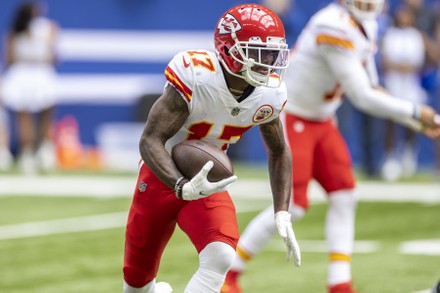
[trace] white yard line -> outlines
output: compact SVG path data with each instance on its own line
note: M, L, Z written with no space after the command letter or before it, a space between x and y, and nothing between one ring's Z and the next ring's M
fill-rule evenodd
M308 240L298 239L301 250L301 252L316 253L328 253L328 247L325 240ZM381 246L378 241L370 241L364 240L362 241L355 241L354 245L353 252L357 254L363 254L372 253L379 250ZM272 241L269 246L268 249L272 251L280 251L284 252L286 249L284 243L276 239Z
M18 196L22 195L29 196L75 196L98 197L131 197L135 186L136 176L130 177L74 176L38 176L30 177L1 175L0 178L0 196ZM360 201L408 202L415 202L433 204L440 204L440 184L436 183L386 183L378 181L376 182L358 182L358 196ZM230 190L233 197L242 198L264 198L271 199L269 182L262 180L256 180L240 179L231 185ZM320 202L325 201L325 196L323 191L314 181L309 188L309 194L312 202Z
M22 238L68 233L90 231L101 230L122 227L126 224L127 212L120 212L118 213L113 213L98 215L53 220L34 222L30 222L11 225L0 226L0 240L17 239Z
M33 177L13 176L0 176L0 197L13 196L52 196L56 197L69 196L100 197L131 197L135 186L136 177L66 176L37 176ZM127 212L114 213L37 222L24 223L12 225L0 226L0 240L15 239L56 234L100 230L124 227L126 223ZM380 182L360 182L358 186L359 201L413 202L418 202L430 204L440 204L440 184L391 184ZM269 183L263 180L246 180L242 179L232 185L230 191L234 199L260 199L260 201L251 201L244 205L238 200L236 206L238 212L243 212L260 210L271 201ZM408 253L440 255L439 246L440 240L421 240L408 243L403 243L400 247L402 253ZM326 245L324 241L301 240L301 247L303 252L326 252ZM357 241L354 248L356 253L369 253L380 249L380 244L375 241ZM326 200L322 190L316 183L310 185L309 192L312 202L321 202ZM268 248L275 250L285 249L282 243L275 242Z
M120 212L104 214L70 218L33 222L22 223L18 224L0 226L0 240L16 239L23 238L49 235L67 233L90 231L109 229L124 227L127 219L128 211L124 212ZM267 206L260 202L256 202L249 205L238 204L236 207L238 212L258 211Z
M124 227L126 223L127 212L120 212L118 213L111 213L105 214L54 220L16 224L12 225L0 226L0 240L7 240L50 235L59 234L110 229ZM300 240L302 252L322 253L326 253L327 250L325 241L315 240ZM356 241L354 247L354 253L370 253L378 250L380 246L377 241ZM275 239L267 249L274 251L284 251L285 247L282 241L275 241ZM249 206L244 210L238 209L238 212L251 211ZM260 208L255 209L260 211Z
M399 251L403 254L429 255L440 255L440 239L421 239L423 240L419 240L407 241L400 244Z

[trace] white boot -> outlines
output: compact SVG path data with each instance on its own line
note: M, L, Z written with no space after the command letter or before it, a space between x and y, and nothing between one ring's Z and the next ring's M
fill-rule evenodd
M157 284L156 282L154 293L172 293L173 291L173 290L169 283L163 282L158 282Z
M173 291L172 287L167 283L165 282L160 282L156 283L154 279L152 281L143 287L141 288L136 288L132 287L129 285L124 281L124 285L123 285L125 293L172 293Z

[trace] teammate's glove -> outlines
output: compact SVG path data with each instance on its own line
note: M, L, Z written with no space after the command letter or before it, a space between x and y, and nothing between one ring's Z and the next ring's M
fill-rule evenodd
M286 211L280 211L275 214L275 220L279 235L282 237L287 247L287 261L289 261L293 254L294 258L295 266L299 267L301 264L301 254L300 249L293 230L291 220L291 214Z
M181 188L181 199L186 200L194 200L206 197L211 195L215 193L225 191L228 185L235 181L238 178L235 175L219 181L217 182L212 182L208 181L207 176L210 170L213 168L214 164L212 161L208 161L203 167L192 179L184 184ZM176 191L177 196L179 197L179 192Z

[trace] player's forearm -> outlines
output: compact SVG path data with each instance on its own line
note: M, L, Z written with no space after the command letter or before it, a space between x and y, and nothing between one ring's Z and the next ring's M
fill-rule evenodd
M344 80L344 85L347 95L354 106L360 110L377 117L386 118L402 123L414 115L414 104L409 101L396 98L383 91L367 86L366 87L358 86L356 82L356 76L348 77Z
M373 88L365 69L359 61L353 57L344 55L335 50L328 50L326 55L328 58L326 59L337 79L342 85L349 99L357 109L378 117L390 119L400 123L403 123L414 115L414 106L412 102L398 99L390 95L383 91Z
M165 148L163 143L159 140L152 139L146 136L142 136L140 141L139 148L141 156L143 160L158 178L169 187L174 188L177 179L183 176L178 170L175 165L169 153Z
M284 151L280 154L274 155L269 152L268 155L268 160L270 181L273 197L274 208L275 212L288 210L291 195L292 173L292 165L290 152L286 146Z

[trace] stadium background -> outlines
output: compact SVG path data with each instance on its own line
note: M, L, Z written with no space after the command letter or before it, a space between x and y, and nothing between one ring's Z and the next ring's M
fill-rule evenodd
M59 23L62 30L59 46L59 61L57 67L60 74L59 101L56 116L57 122L67 115L73 115L78 123L81 143L86 146L110 149L110 157L119 158L116 154L117 149L130 148L137 152L137 141L141 125L145 118L145 112L153 100L161 93L164 82L163 71L167 63L177 51L187 49L212 49L212 36L216 21L221 14L230 7L240 3L261 1L236 1L231 0L213 1L114 0L72 1L47 0L47 15ZM341 121L341 129L347 141L356 165L361 165L367 160L372 160L376 167L380 162L382 153L383 129L381 120L373 119L373 135L366 141L363 116L346 103L339 114ZM284 19L289 43L293 44L299 32L304 26L311 14L331 1L327 0L301 1L297 0ZM257 129L253 129L235 146L230 149L231 158L251 163L265 161L264 148L260 142L260 137ZM0 31L4 37L12 18L13 12L19 2L15 0L2 0L0 12ZM419 160L421 167L431 169L434 165L434 144L425 138L420 137L421 149ZM135 167L136 163L126 159L122 154L114 165L124 168ZM13 129L12 146L13 152L17 149L14 124L11 118L11 124ZM399 1L390 1L391 7L395 6Z

